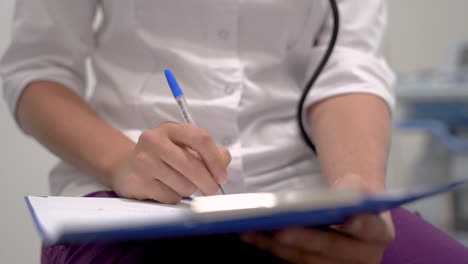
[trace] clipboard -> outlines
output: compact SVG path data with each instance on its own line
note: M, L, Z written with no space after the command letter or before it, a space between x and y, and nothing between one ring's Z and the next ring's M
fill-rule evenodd
M320 227L342 223L350 216L362 213L377 213L388 210L422 199L453 190L467 183L468 178L437 186L412 188L404 190L392 190L379 193L365 194L359 192L342 190L308 191L297 191L274 193L250 193L200 197L183 201L177 205L167 205L154 202L117 198L70 197L48 196L26 196L25 200L36 228L43 242L50 244L77 243L84 241L117 241L150 240L190 236L197 236L232 233L270 231L293 226Z

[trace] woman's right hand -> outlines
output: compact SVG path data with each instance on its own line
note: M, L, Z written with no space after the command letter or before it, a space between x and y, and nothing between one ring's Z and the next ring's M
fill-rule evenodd
M150 199L169 204L176 204L184 197L191 196L198 188L205 195L212 195L218 193L218 185L227 182L227 167L231 160L230 152L225 148L217 146L212 137L208 132L193 125L170 122L166 122L153 129L145 131L141 134L135 147L123 164L112 176L110 180L110 186L119 196L141 200Z

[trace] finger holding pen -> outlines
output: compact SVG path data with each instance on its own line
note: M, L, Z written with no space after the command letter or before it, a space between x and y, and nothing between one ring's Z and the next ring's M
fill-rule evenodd
M120 196L140 200L151 199L163 203L176 204L184 197L190 196L198 189L205 195L214 195L220 190L224 193L221 185L227 181L227 167L232 159L227 148L217 146L212 136L207 131L200 128L195 125L190 115L182 92L179 87L178 94L175 98L186 123L165 122L152 129L144 131L140 136L135 146L126 159L122 161L122 165L115 171L107 184ZM170 71L166 75L171 86L177 85Z
M141 200L150 199L163 203L176 204L184 197L190 196L198 189L205 195L213 195L218 193L218 184L222 182L217 180L215 173L225 176L226 169L231 158L227 149L217 146L209 134L202 129L189 124L166 122L152 129L144 131L140 136L133 150L114 175L109 185L119 196Z
M217 146L212 137L208 132L193 125L189 124L180 124L178 128L173 131L169 135L170 139L174 142L188 148L191 153L201 159L206 166L210 173L218 184L224 184L227 180L227 171L225 165L227 165L225 161L227 155L230 162L230 156L228 151L224 148L224 153L220 153L221 149Z
M147 174L164 183L181 195L184 196L189 196L194 193L197 188L205 195L212 195L218 193L217 179L214 172L215 171L227 178L226 168L230 161L230 157L229 152L221 150L214 142L211 137L206 136L207 132L200 128L187 124L167 122L152 130L145 131L139 139L137 150L140 153L144 153L153 160L152 165L150 161L138 160L137 162L144 163L140 172L142 174Z
M197 151L197 153L201 155L202 160L207 162L208 168L215 177L218 183L220 189L223 194L225 194L224 190L221 185L227 181L227 173L226 169L221 169L215 164L221 164L222 160L220 159L221 155L210 155L214 152L203 151L207 149L202 147L211 144L217 145L214 142L214 141L209 133L200 132L195 138L191 138L191 142L186 146ZM170 69L166 69L164 72L172 93L179 107L179 109L184 119L187 124L196 125L188 110L188 106L186 102L185 97L178 83ZM172 134L177 136L177 133ZM206 161L214 161L212 162L208 162ZM192 148L195 147L196 149ZM229 159L230 162L230 156Z

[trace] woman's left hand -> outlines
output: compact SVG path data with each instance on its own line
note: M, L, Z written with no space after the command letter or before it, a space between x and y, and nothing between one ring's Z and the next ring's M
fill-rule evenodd
M271 237L263 234L255 233L243 234L241 237L244 241L269 252L291 263L307 263L320 264L351 263L374 264L380 263L385 249L393 240L395 235L391 217L389 211L378 215L370 214L357 215L350 218L342 225L338 227L331 227L329 230L309 228L289 228L282 230ZM338 184L338 188L349 186L356 188L361 180L351 177Z
M349 263L376 264L380 262L385 249L393 239L393 235L382 216L378 215L359 215L353 217L346 222L340 230L326 230L303 228L289 228L281 231L272 237L261 234L243 234L242 239L246 242L256 246L292 263L305 263L322 264Z

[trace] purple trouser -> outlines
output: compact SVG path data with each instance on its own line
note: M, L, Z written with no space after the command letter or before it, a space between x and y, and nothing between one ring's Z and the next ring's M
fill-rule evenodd
M79 264L83 263L100 264L116 263L121 264L148 263L176 263L189 262L199 263L285 263L254 247L240 241L237 235L218 235L216 236L184 238L155 241L105 243L86 242L75 245L65 245L43 246L41 259L43 264ZM414 264L436 264L448 263L453 264L468 263L468 249L461 244L419 217L401 208L391 211L396 233L396 239L386 250L382 263L389 264L409 263ZM116 197L115 193L103 191L90 194L91 197Z

